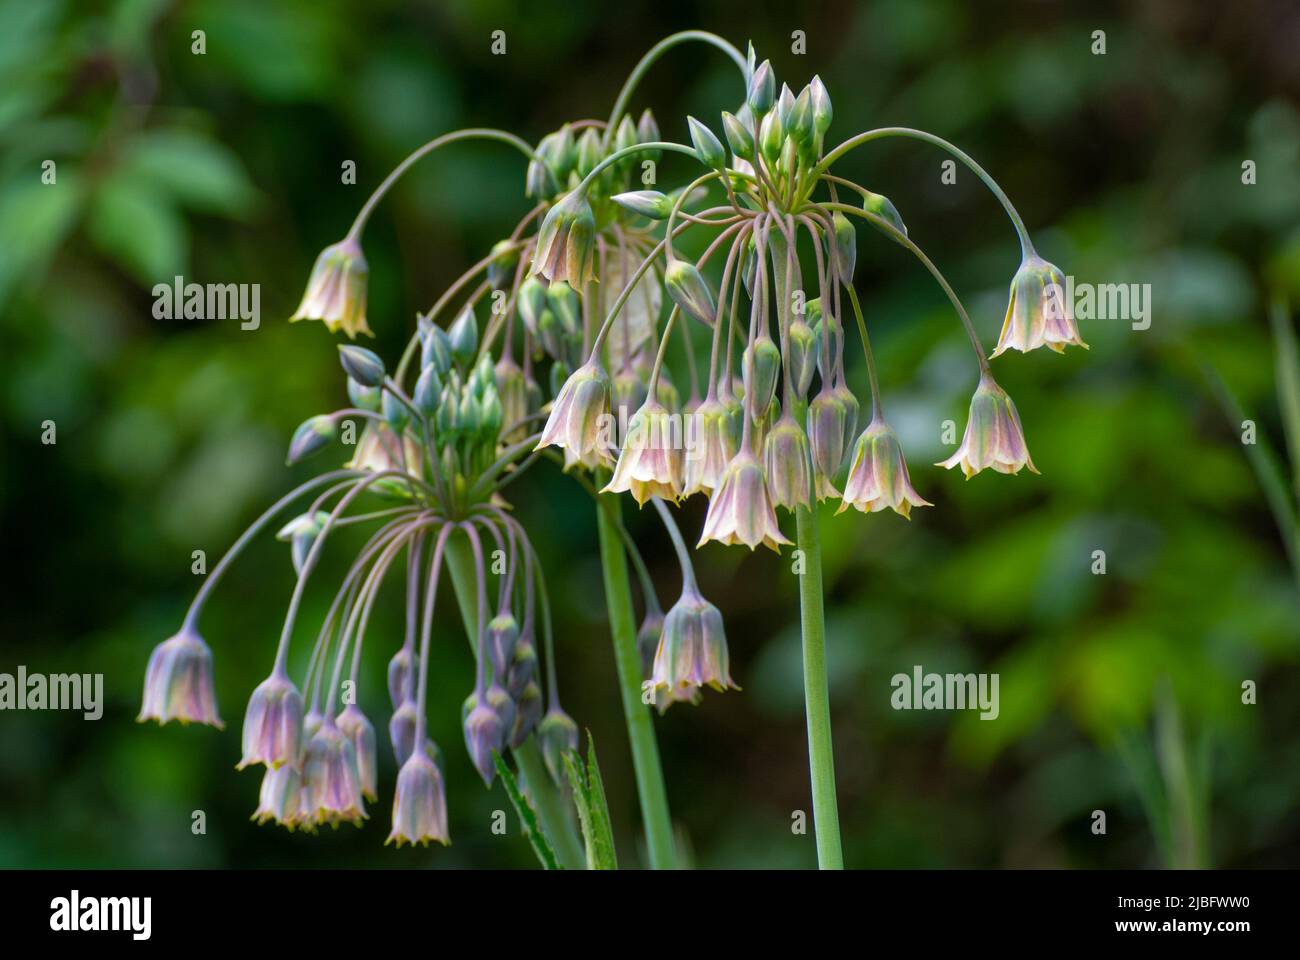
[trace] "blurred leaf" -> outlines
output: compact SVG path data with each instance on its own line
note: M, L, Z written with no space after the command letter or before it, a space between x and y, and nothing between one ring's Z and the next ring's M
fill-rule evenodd
M21 242L0 242L0 305L4 304L15 285L24 281L38 279L50 257L69 231L83 198L79 180L73 171L63 171L55 184L48 185L40 183L39 172L30 173L19 180L10 181L0 193L0 237L12 238L21 237Z
M235 155L228 148L194 132L174 129L149 131L135 140L124 164L130 176L168 194L180 204L199 211L220 213L234 218L246 214L254 205L257 196Z
M188 231L179 213L166 196L154 190L147 181L119 172L104 181L92 198L88 227L91 238L103 253L121 266L147 289L160 282L167 282L180 273L188 258Z

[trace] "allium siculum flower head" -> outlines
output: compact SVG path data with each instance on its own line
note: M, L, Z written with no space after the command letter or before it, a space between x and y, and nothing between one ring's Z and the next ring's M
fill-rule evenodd
M363 795L372 802L377 799L377 758L376 737L373 725L356 704L349 704L339 714L336 720L336 726L352 743Z
M403 843L428 845L431 841L449 845L449 836L443 777L437 766L424 751L416 751L403 763L399 772L394 799L391 831L386 841L400 848Z
M579 735L577 724L558 705L550 707L536 729L546 767L553 781L557 784L567 783L566 774L562 758L564 753L577 748Z
M418 712L417 705L411 691L403 700L391 716L388 727L391 745L396 762L400 766L410 755L414 749Z
M273 769L285 764L297 764L300 760L303 744L303 701L301 695L292 682L282 671L276 670L254 690L246 711L242 737L242 758L237 767L241 769L260 762Z
M959 465L967 478L988 467L1005 474L1016 474L1024 466L1034 473L1040 473L1031 460L1015 405L1007 393L985 372L971 401L967 426L960 447L954 455L937 465L950 469Z
M365 817L362 782L355 751L351 739L328 717L307 745L304 761L303 780L304 817L320 824L329 824L336 827L340 822L351 822L358 826Z
M213 674L213 661L211 650L195 630L185 626L179 633L157 645L151 653L147 668L141 710L137 721L156 720L160 725L175 720L185 725L191 722L207 724L219 729L224 726L217 713Z
M690 496L700 491L708 496L717 488L728 463L733 459L738 449L739 439L735 427L735 419L718 399L708 398L687 419L688 438L691 442L687 443L684 460L682 496Z
M557 201L547 213L538 232L536 248L530 274L540 274L550 280L563 280L580 290L593 276L593 256L595 237L595 222L593 212L584 191L574 190Z
M302 778L296 766L287 764L274 769L265 770L259 793L259 804L251 818L260 825L273 821L291 830L295 829L301 821Z
M323 321L332 333L341 329L352 339L359 333L374 336L366 321L366 294L368 267L359 242L350 236L324 249L314 264L302 302L290 321L309 320Z
M774 505L793 511L798 507L810 504L812 489L812 472L808 441L803 429L787 410L767 434L764 440L764 462L768 485Z
M1070 306L1066 301L1064 277L1058 268L1031 252L1025 256L1011 283L1009 303L997 347L991 357L996 357L1010 349L1026 352L1044 346L1061 354L1067 345L1088 346L1081 340Z
M612 461L607 445L610 438L606 435L610 400L610 380L605 370L596 362L588 361L565 381L554 401L551 412L538 443L538 448L554 445L563 449L577 461L586 465L597 465Z
M519 626L513 615L506 611L495 616L488 622L486 637L486 651L495 676L504 680L513 657L520 634Z
M679 599L665 617L661 638L656 652L651 679L662 711L673 702L696 699L700 688L707 686L719 691L735 687L729 672L729 659L722 617L717 608L702 597L693 583L688 583Z
M742 448L727 466L719 486L712 494L699 546L711 540L726 544L742 543L752 550L761 544L777 552L781 544L791 544L780 532L762 467L751 451Z
M865 513L878 511L889 508L909 519L912 506L931 506L912 487L905 459L897 436L883 419L875 418L857 439L843 495L843 501L837 514L853 507Z
M832 390L824 386L809 405L807 419L811 455L816 471L816 495L818 500L841 496L833 484L833 479L843 463L846 436L849 432L848 414L842 401Z
M491 786L495 776L495 766L493 753L503 750L507 730L497 710L489 703L486 694L482 701L472 694L469 701L472 705L464 719L464 733L467 750L474 766L487 785Z
M683 485L683 462L681 418L673 415L655 398L650 398L631 418L619 457L611 479L601 492L630 492L640 505L655 496L674 501L681 496Z

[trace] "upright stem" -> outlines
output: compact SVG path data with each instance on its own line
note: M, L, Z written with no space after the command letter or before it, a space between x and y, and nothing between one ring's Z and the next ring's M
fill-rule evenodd
M574 828L565 799L546 771L535 738L531 735L521 746L513 749L512 754L524 778L539 819L561 865L568 869L582 869L586 861L585 853ZM468 638L473 647L477 631L476 589L473 559L468 549L467 538L450 536L446 545L446 562Z
M817 517L808 506L801 505L796 509L797 531L797 547L802 553L805 566L800 579L800 596L804 679L815 832L819 869L843 869L843 862L836 794L825 648L825 631L821 561Z
M626 556L619 532L621 521L621 502L616 495L601 494L597 502L598 529L606 598L624 712L632 753L651 869L674 869L676 862L666 791L649 707L641 700L641 663L636 644L636 632Z

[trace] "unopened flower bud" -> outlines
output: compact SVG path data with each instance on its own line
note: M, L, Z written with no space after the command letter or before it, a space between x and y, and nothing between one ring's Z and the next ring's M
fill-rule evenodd
M724 110L722 114L723 128L728 144L734 156L745 161L753 163L755 144L753 135L747 127L734 115Z
M769 61L765 59L753 73L749 86L747 102L755 118L762 118L772 107L775 101L776 91L776 80Z
M327 415L318 415L310 418L302 423L295 431L291 440L286 458L286 465L293 465L320 451L332 441L337 434L337 428L334 419Z
M355 407L369 411L378 412L381 405L381 389L377 387L370 387L359 383L350 377L347 377L347 392L350 400Z
M664 220L669 216L672 208L672 203L667 196L658 191L650 190L642 190L623 193L613 196L612 200L620 206L632 213L653 220Z
M412 402L414 406L427 416L432 416L437 412L440 401L443 385L435 366L431 364L423 369L417 381L412 397Z
M448 330L451 354L454 361L463 367L467 367L474 359L478 345L478 324L472 306L466 306L457 317Z
M473 764L486 784L490 787L495 777L495 766L493 754L503 750L506 730L498 713L486 702L476 703L464 719L464 733L467 750Z
M660 129L651 110L646 108L639 119L637 126L638 142L643 143L659 142L661 138ZM649 159L658 159L658 151L649 151L642 155Z
M803 319L796 317L790 324L787 331L787 348L789 352L789 364L796 398L802 401L806 398L817 364L817 352L819 348L815 332Z
M434 324L422 315L419 320L419 335L421 346L421 368L433 366L441 377L447 377L452 365L450 340L445 330Z
M499 614L488 622L486 637L486 648L489 661L496 677L505 679L508 667L513 657L520 633L517 621L508 611Z
M514 723L509 739L509 744L512 749L521 746L535 730L542 716L543 698L540 687L535 680L530 680L520 693L516 702L516 709Z
M715 320L716 308L715 300L707 283L697 267L688 261L674 259L667 266L664 273L665 286L674 301L686 315L690 317L711 328Z
M641 664L643 679L648 680L652 678L655 655L660 641L664 623L664 615L657 609L650 609L646 614L639 627L636 639L636 645Z
M775 112L771 112L764 117L759 128L758 145L763 157L769 165L775 165L780 158L785 141L785 130L779 114Z
M753 398L749 409L755 419L761 418L767 411L775 395L777 380L781 367L780 349L766 332L761 332L746 348L742 356L742 373L746 396Z
M405 402L390 390L384 390L381 402L381 412L386 422L399 436L410 420L410 411Z
M905 237L908 233L907 228L893 203L885 196L867 191L864 196L863 205L864 210L886 222Z
M390 742L396 762L400 766L410 755L414 748L418 713L417 705L414 699L415 691L412 689L404 693L402 701L392 715L388 726Z
M387 672L387 684L393 709L398 709L409 694L413 694L414 688L416 657L413 646L402 645L389 661Z
M843 282L851 282L856 266L856 232L853 225L841 211L835 211L832 216L832 223L834 231L834 242L830 248L839 274Z
M717 170L723 169L725 162L725 153L721 143L715 134L704 124L693 117L688 116L688 123L690 135L697 157L704 166Z
M810 83L812 113L816 132L818 137L822 137L830 127L833 117L833 110L830 96L824 84L819 75L815 75Z
M562 757L565 753L577 749L579 731L576 723L558 706L553 706L545 714L538 726L537 733L546 767L553 781L558 785L568 782Z
M380 357L371 350L353 345L339 345L340 362L347 375L364 386L377 387L382 385L385 375L385 366Z
M329 517L329 513L319 510L312 514L303 514L291 520L277 532L276 539L291 544L291 555L295 572L301 574L306 558Z
M517 299L519 312L527 329L536 337L538 325L541 315L547 304L547 287L534 276L528 276L518 287Z
M520 244L507 238L496 243L491 250L492 258L487 269L488 282L493 289L503 289L509 285L519 258Z

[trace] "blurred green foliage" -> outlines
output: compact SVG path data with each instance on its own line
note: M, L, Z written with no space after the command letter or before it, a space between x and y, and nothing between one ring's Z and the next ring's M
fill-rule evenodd
M104 672L108 706L99 722L54 713L0 715L0 866L521 865L533 862L523 836L492 837L487 825L505 794L484 791L460 749L459 710L472 670L453 612L441 619L439 667L431 677L431 733L447 747L451 849L395 852L381 847L394 771L388 757L368 828L313 839L250 825L258 776L233 772L244 700L267 669L293 578L287 548L266 537L232 573L202 622L215 654L225 733L133 725L147 653L175 628L195 587L190 551L216 558L260 508L308 474L281 466L292 427L343 397L331 340L321 328L286 325L318 248L340 237L369 190L410 149L455 125L503 125L533 140L565 120L605 114L624 75L654 39L694 25L754 44L792 84L820 72L835 102L832 140L875 125L917 125L953 140L977 158L1014 198L1044 254L1082 282L1150 282L1154 320L1145 332L1115 320L1080 324L1091 352L999 359L998 378L1016 399L1041 476L958 478L926 465L946 455L935 424L963 417L975 373L944 297L900 247L862 235L857 273L892 418L912 461L914 485L938 506L913 515L823 517L835 734L847 863L857 866L1133 866L1176 861L1181 815L1208 825L1208 862L1228 866L1295 865L1300 844L1300 602L1282 537L1215 378L1285 457L1268 302L1278 294L1300 303L1300 116L1294 5L1103 4L1087 13L1025 2L988 10L949 0L832 3L823 10L696 4L397 3L124 0L109 4L0 1L0 394L5 623L0 670ZM658 725L672 810L700 866L810 866L812 838L790 833L791 811L809 809L795 591L788 560L711 546L697 555L702 589L725 613L739 692L672 709ZM367 233L371 320L382 352L395 358L421 309L525 213L520 158L493 145L465 145L428 160L395 190ZM598 741L621 864L640 864L636 800L599 585L593 513L580 488L540 469L510 494L552 573L565 705ZM996 335L1018 250L996 204L970 175L940 184L940 155L917 143L887 142L853 153L844 168L895 202L912 232L965 298L987 344ZM667 137L685 138L685 113L712 119L738 101L733 67L712 52L676 52L651 73L633 106L652 106ZM892 711L889 678L916 663L931 671L999 671L1001 717ZM150 288L179 274L198 282L261 283L262 326L153 318ZM395 587L375 619L362 704L382 698L382 637L398 643L402 615ZM680 586L667 541L650 514L629 518L668 603ZM342 551L327 551L321 581L341 575ZM507 56L489 54L494 29L508 32ZM685 506L687 535L702 523L702 503ZM789 53L793 29L807 31L807 56ZM1258 705L1241 705L1242 681L1258 683ZM207 811L207 835L190 834L194 809ZM1108 812L1106 837L1089 830L1096 809ZM358 164L357 186L340 184L346 160ZM1242 161L1255 161L1258 183L1242 185ZM306 613L319 617L328 598L311 592ZM45 420L57 424L57 445L40 443ZM1106 31L1106 54L1092 54L1093 30ZM1091 573L1096 549L1106 551L1106 575Z

